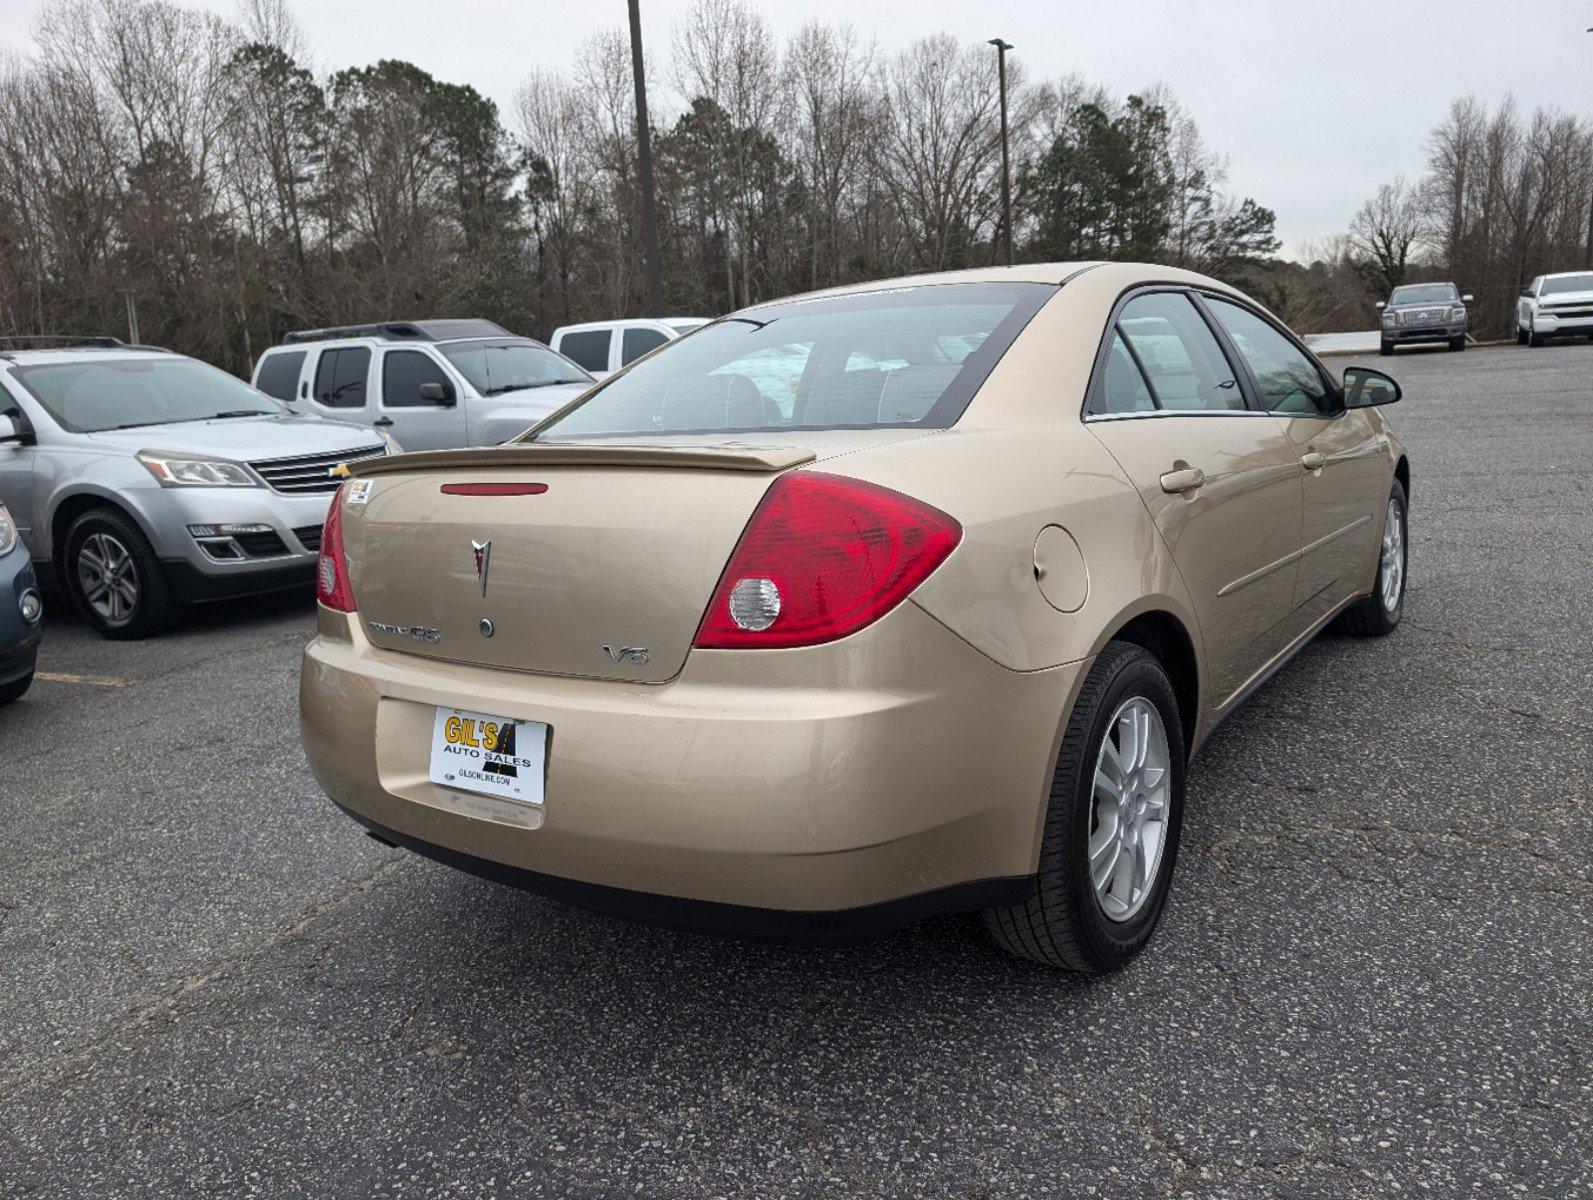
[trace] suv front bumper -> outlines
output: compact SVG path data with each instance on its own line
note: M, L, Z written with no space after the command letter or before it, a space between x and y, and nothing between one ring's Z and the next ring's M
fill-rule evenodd
M1435 325L1409 327L1397 326L1382 326L1382 336L1385 341L1398 344L1449 341L1466 335L1467 325L1465 321Z

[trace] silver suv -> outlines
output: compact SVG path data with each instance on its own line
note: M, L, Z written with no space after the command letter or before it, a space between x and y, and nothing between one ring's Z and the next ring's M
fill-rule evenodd
M264 352L255 368L254 385L296 411L364 424L387 433L406 451L494 445L514 437L585 391L595 381L583 368L538 342L513 335L490 321L472 319L398 322L303 331L287 335L283 345Z
M1392 354L1397 344L1446 342L1452 351L1463 351L1466 345L1468 316L1465 306L1473 297L1469 294L1462 295L1453 282L1403 285L1394 287L1387 302L1379 301L1376 306L1381 310L1380 353L1385 356Z
M136 638L156 633L172 623L183 604L293 587L309 590L329 501L339 481L330 473L341 464L387 453L389 445L368 429L289 413L281 405L225 372L181 355L102 338L69 348L0 350L0 503L9 509L34 560L75 603L88 623L106 638ZM36 340L0 337L0 345Z

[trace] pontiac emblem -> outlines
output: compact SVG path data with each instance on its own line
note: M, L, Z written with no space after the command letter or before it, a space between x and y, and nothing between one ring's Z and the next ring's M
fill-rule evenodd
M480 582L481 596L486 596L490 563L491 539L484 541L471 541L473 552L476 572Z

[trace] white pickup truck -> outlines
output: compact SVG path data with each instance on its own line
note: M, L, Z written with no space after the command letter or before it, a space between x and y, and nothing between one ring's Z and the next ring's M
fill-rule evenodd
M1535 278L1517 301L1517 342L1522 345L1541 346L1550 338L1560 336L1585 335L1593 341L1593 271L1548 274Z

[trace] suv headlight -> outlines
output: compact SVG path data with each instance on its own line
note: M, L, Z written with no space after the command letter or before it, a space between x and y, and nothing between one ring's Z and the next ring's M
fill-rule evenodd
M225 460L171 455L146 450L138 452L137 459L164 487L191 486L256 487L260 484L243 465Z
M1466 308L1462 305L1455 305L1450 309L1449 320L1463 320L1466 316Z
M1397 319L1397 315L1395 311L1390 308L1385 307L1382 312L1381 319L1384 324L1394 324Z
M17 525L4 505L0 503L0 558L10 552L16 545L19 539Z

